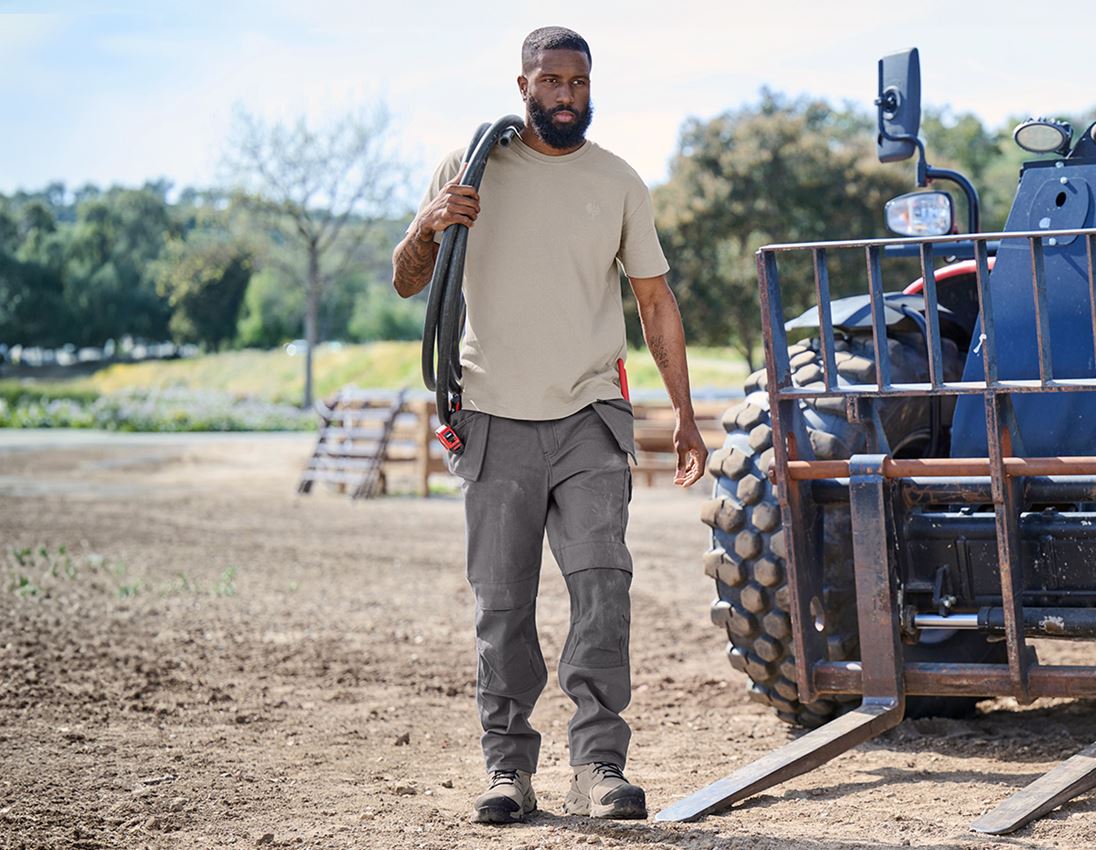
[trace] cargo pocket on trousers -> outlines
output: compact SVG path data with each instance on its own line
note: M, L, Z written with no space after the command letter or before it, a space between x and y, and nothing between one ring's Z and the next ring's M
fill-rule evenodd
M491 416L482 412L469 410L461 410L450 414L450 425L460 438L463 446L463 451L459 453L448 452L447 465L451 473L469 481L475 481L479 478L484 460Z
M635 462L634 416L631 404L623 399L603 400L596 401L591 406L608 428L620 449L631 457Z

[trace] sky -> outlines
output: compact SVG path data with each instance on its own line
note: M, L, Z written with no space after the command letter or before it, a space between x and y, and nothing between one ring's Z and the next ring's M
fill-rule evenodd
M40 188L51 182L129 186L164 177L179 187L215 184L236 105L267 120L290 121L302 115L317 123L383 101L391 116L391 145L411 167L411 197L418 198L437 162L449 151L463 147L478 124L521 109L516 87L521 41L530 30L551 23L583 33L593 52L591 92L597 110L589 137L628 160L651 185L665 179L682 123L755 102L762 87L872 108L879 56L914 45L921 51L923 101L974 113L993 127L1018 114L1093 113L1096 95L1091 79L1096 38L1096 6L1072 0L1042 6L1015 0L992 2L761 2L670 0L622 3L588 0L572 7L478 2L339 0L142 0L0 0L0 192Z

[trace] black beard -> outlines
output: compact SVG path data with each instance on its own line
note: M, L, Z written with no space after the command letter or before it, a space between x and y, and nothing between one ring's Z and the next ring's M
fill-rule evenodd
M552 148L565 149L579 146L585 139L585 134L592 120L594 110L592 102L588 103L586 110L582 112L566 107L558 107L552 110L545 109L531 96L526 102L528 112L534 129L539 138ZM576 120L570 125L556 125L553 120L553 115L561 111L569 111L575 114Z

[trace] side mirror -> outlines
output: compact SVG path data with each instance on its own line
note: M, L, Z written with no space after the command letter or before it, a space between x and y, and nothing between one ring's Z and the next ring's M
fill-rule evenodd
M945 235L952 231L954 223L954 204L950 194L942 191L930 191L905 194L888 201L884 208L887 227L901 236L920 237Z
M917 138L921 118L919 54L916 48L884 56L878 63L878 97L875 102L878 110L877 154L881 162L901 161L912 157L917 150Z

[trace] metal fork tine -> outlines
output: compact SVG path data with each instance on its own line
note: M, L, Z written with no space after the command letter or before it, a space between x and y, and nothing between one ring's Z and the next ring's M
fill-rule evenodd
M809 771L861 743L875 737L902 721L902 705L871 704L862 706L787 744L661 811L655 817L655 821L687 821L724 809L752 795Z
M1048 813L1062 804L1091 789L1096 787L1096 742L1062 763L1010 797L995 808L972 823L971 830L989 834L1007 834Z

